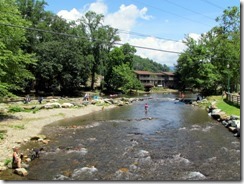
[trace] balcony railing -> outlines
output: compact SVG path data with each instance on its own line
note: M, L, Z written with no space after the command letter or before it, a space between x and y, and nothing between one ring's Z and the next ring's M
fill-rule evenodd
M165 80L165 78L161 77L163 78L159 78L147 77L139 77L139 80L151 80L155 81L160 80Z

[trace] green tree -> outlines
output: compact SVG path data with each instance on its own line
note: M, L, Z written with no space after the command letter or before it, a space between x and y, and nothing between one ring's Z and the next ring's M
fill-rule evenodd
M11 0L0 0L0 10L1 14L0 19L0 23L2 24L0 28L0 96L3 96L11 94L15 92L20 92L27 86L27 81L34 78L31 72L27 69L29 65L32 65L35 61L32 55L24 53L21 48L26 41L25 34L25 30L18 27L28 26L30 24L22 18L15 3L15 1Z
M16 0L16 3L21 14L22 18L29 21L31 25L29 26L33 29L27 29L26 32L26 37L28 41L26 43L22 48L28 53L35 53L35 50L39 42L40 43L42 39L43 32L33 30L36 29L42 29L46 30L48 27L46 24L48 19L47 19L49 15L51 14L45 11L45 6L48 4L43 0Z
M113 74L113 68L120 65L124 62L125 58L124 54L121 48L117 47L116 47L108 54L108 58L106 64L106 68L104 77L105 87L106 87L108 91L115 90L116 88L116 86L113 86L114 77Z
M143 89L143 87L141 83L137 78L134 72L130 68L129 63L123 63L123 64L113 67L113 76L114 76L113 80L113 84L116 89L120 89L119 88L124 92L127 93L132 91L130 90L139 90Z
M48 92L55 92L59 94L66 95L75 95L77 91L82 87L80 86L85 84L89 76L89 65L87 65L87 57L82 54L82 49L80 44L77 40L73 39L67 39L62 42L56 41L45 42L38 47L39 48L37 52L38 58L40 62L39 63L36 68L36 75L38 78L37 83L38 89Z
M66 95L72 95L76 94L81 87L81 85L85 85L88 79L90 72L90 57L88 48L87 50L88 40L84 37L85 33L85 28L81 25L77 25L73 22L68 23L64 20L56 16L53 16L53 19L49 20L51 25L50 28L52 32L48 32L44 34L42 42L37 45L36 50L37 55L38 59L38 64L35 69L35 73L37 77L36 85L38 90L49 92L53 92ZM52 34L58 30L62 30L62 34Z
M84 17L80 20L80 23L85 27L87 39L90 42L88 46L90 51L90 56L91 54L94 58L90 60L91 66L91 89L94 89L95 78L95 74L97 73L101 73L101 70L103 70L105 65L104 64L105 59L106 61L106 56L113 46L115 42L119 40L119 38L117 35L117 30L112 28L108 26L104 26L102 23L104 16L100 14L96 14L96 13L91 11L86 13Z
M215 27L205 34L202 34L200 40L196 41L191 38L187 37L185 42L187 46L187 48L184 53L181 54L177 62L176 70L176 74L180 81L179 86L182 90L187 87L197 88L207 95L219 93L220 89L227 90L227 81L230 76L232 83L232 89L240 83L240 42L239 17L240 13L237 7L233 7L224 11L224 15L216 19L222 23L220 25ZM228 64L231 68L226 68Z
M138 70L154 72L169 72L170 70L170 68L166 65L165 64L163 65L147 58L143 58L139 56L135 55L133 59L133 68L134 70Z
M223 86L227 86L227 78L230 77L231 85L230 83L231 91L236 91L241 89L237 86L240 86L240 81L241 67L241 63L240 52L241 54L240 46L241 42L240 31L240 9L241 8L233 6L235 7L229 7L228 9L224 10L223 15L219 17L215 20L221 24L217 27L213 28L214 33L216 34L216 38L215 41L220 43L221 47L218 47L217 54L216 52L217 58L222 58L220 59L216 59L216 64L217 62L220 67L222 64L222 67L218 68L222 71L227 71L223 74L222 83ZM228 70L227 65L229 65L229 69Z
M113 68L120 65L124 64L128 64L128 65L132 71L133 67L133 58L136 51L136 49L128 44L125 44L120 47L116 47L112 50L110 52L108 55L108 58L105 63L106 68L105 73L105 78L104 78L106 86L108 91L111 90L115 90L117 89L114 85L113 87L114 82L113 78L114 78L113 74L114 76Z
M219 82L220 77L216 68L213 64L211 60L212 59L208 57L208 48L203 44L201 40L200 41L196 41L189 37L186 40L185 44L187 45L187 50L182 54L180 56L177 62L178 62L177 66L176 67L176 74L180 80L179 87L181 90L185 90L185 88L194 88L202 90L205 94L208 91L215 92L217 89L218 85L215 85Z
M132 46L131 46L127 43L123 45L122 46L121 48L125 58L124 59L123 63L128 63L128 64L131 70L133 68L133 64L134 60L133 62L134 54L136 53L136 49Z

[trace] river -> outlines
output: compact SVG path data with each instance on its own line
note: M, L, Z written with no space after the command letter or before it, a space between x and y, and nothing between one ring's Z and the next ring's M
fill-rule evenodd
M154 94L145 97L144 101L139 101L127 106L120 107L110 110L106 110L81 117L56 122L44 128L43 133L51 140L49 144L45 146L45 152L41 153L41 157L31 162L29 169L29 175L25 177L20 177L16 175L5 175L6 179L13 180L79 180L86 181L95 180L104 181L123 180L136 181L140 180L147 181L184 181L188 180L219 181L240 181L241 177L241 166L240 139L235 137L221 124L215 121L207 114L206 110L196 107L177 102L174 100L177 96L174 94ZM148 112L144 111L144 103L148 103L149 107Z

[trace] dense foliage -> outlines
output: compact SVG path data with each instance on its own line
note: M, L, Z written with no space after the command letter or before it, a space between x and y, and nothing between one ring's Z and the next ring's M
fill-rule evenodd
M215 20L220 23L219 26L214 27L208 32L202 35L200 39L196 41L189 37L186 38L185 43L187 47L186 51L180 55L176 68L176 72L180 81L180 88L183 90L187 88L196 88L201 90L204 95L208 95L220 93L222 91L229 91L231 92L240 90L240 18L240 9L237 7L231 7L224 11L222 16L219 17Z
M79 20L75 21L68 21L44 9L47 4L44 0L0 0L0 87L0 97L10 96L16 94L25 94L33 91L38 94L46 94L75 95L79 94L83 87L93 89L99 86L101 90L113 91L118 90L126 92L143 88L132 71L134 70L145 70L153 72L169 71L170 70L166 65L162 65L149 59L145 59L135 55L136 49L128 44L116 48L115 43L120 39L116 29L103 24L103 15L92 12L88 12ZM236 90L240 82L240 13L238 8L234 7L224 11L223 16L216 18L220 25L211 29L208 33L203 35L199 41L192 40L191 38L186 38L186 44L188 48L180 57L178 61L177 70L178 77L181 81L180 85L182 89L188 87L198 88L204 91L216 91L218 86L228 91L226 87L228 75L230 77L231 83L231 90ZM98 77L101 79L100 86L96 84ZM230 66L229 70L226 65Z
M103 15L92 12L88 12L80 19L75 22L63 19L51 12L45 10L47 3L43 0L0 0L0 10L1 14L0 19L1 26L0 31L0 97L10 96L14 94L22 94L34 91L38 94L44 94L77 95L81 91L82 87L90 87L93 91L98 76L104 76L101 85L102 90L117 90L122 88L125 92L131 89L141 88L133 74L134 58L136 50L128 44L123 45L120 47L115 47L115 42L120 40L116 29L103 24ZM121 71L123 67L129 75L125 80L126 84L115 80L116 78L121 79L114 71ZM154 62L154 69L162 67ZM141 58L141 63L142 61L146 67L147 63ZM140 58L135 61L140 63ZM150 69L151 63L149 67L143 69Z
M29 80L34 78L33 74L28 69L29 66L35 63L35 60L32 55L24 52L21 48L27 41L25 35L25 30L17 28L19 27L26 26L30 25L28 21L22 18L18 9L13 0L0 0L0 10L1 14L0 19L1 24L0 29L0 96L11 96L10 91L15 92L20 91L24 89ZM14 27L8 25L14 25Z
M158 72L162 72L162 71L166 72L170 71L170 68L166 65L161 65L161 64L147 58L143 58L139 56L135 55L133 59L134 63L133 64L133 69L136 70L146 71L155 72L155 73Z

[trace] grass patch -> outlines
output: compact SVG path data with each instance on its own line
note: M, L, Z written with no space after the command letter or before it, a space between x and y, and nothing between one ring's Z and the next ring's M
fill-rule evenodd
M7 132L7 130L0 130L0 140L3 140L4 139Z
M13 161L11 160L13 159L6 159L4 162L5 167L6 166Z
M19 106L10 106L8 110L8 112L13 113L17 112L21 112L24 111L24 108L23 108Z
M63 113L59 113L58 116L65 117L65 114Z
M34 114L39 111L40 111L40 107L35 107L37 108L33 109L32 113L33 111L33 115Z
M9 127L16 129L24 129L25 128L24 125L12 125Z
M235 105L229 103L222 98L222 96L212 96L207 98L209 99L207 100L214 101L215 99L216 103L216 106L223 111L228 115L235 115L240 116L240 108Z
M4 133L0 133L0 140L3 140L5 136L5 134Z
M154 87L149 91L153 93L158 93L162 92L163 93L178 92L178 90L172 89L161 87Z

